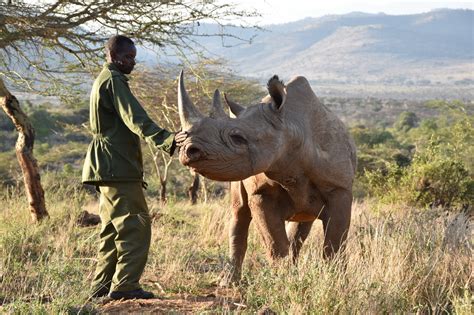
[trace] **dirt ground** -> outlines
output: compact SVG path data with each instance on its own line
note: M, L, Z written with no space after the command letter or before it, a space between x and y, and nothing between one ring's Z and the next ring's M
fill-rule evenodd
M106 298L99 302L97 309L100 313L107 314L167 314L172 313L187 314L192 314L206 312L216 312L221 313L223 312L245 310L246 306L240 303L237 295L235 291L228 289L216 288L212 288L202 294L195 295L186 293L180 294L169 294L159 295L156 299L142 300L120 300L116 301Z

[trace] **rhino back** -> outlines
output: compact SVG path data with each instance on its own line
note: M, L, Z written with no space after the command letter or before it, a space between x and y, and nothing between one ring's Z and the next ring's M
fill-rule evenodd
M303 140L301 151L298 155L300 162L308 173L321 180L330 182L338 186L350 187L355 173L356 163L356 151L354 142L343 122L329 109L319 100L311 88L308 81L303 77L296 77L287 84L287 93L285 119L289 124L298 129Z

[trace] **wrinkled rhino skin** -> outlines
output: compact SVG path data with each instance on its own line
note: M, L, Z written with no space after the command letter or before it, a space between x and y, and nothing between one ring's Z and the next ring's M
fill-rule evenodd
M325 235L323 256L329 258L340 250L347 236L351 218L352 188L356 164L356 152L354 143L343 123L318 100L305 77L296 77L285 86L275 75L268 83L269 94L260 104L244 107L224 98L235 118L229 118L221 107L219 91L215 93L210 117L203 116L193 105L186 92L181 73L178 91L178 103L182 128L189 134L180 151L180 162L206 177L221 181L231 181L231 195L232 219L229 236L230 248L230 267L223 283L239 279L242 264L247 248L247 240L250 221L254 221L266 249L267 255L271 261L290 255L295 261L315 219L322 220Z

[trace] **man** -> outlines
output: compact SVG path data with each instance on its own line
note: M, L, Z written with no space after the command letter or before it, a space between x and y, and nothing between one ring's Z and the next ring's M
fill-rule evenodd
M89 146L85 160L82 176L83 183L95 185L100 193L100 202L99 209L102 225L100 236L100 245L96 273L92 284L93 298L109 295L112 299L153 298L153 293L145 291L140 287L139 282L147 260L151 236L151 223L143 191L143 168L140 137L156 147L172 155L176 145L174 134L158 126L152 121L131 92L126 75L131 73L135 65L136 47L130 38L119 35L110 38L106 45L106 55L107 61L93 85L90 98L90 124L93 135L93 139Z

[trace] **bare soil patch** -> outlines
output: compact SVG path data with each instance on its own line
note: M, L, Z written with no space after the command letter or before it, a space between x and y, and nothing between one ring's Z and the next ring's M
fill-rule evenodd
M166 294L154 299L144 300L139 299L135 300L121 300L117 301L111 300L104 300L102 304L98 309L99 312L105 314L151 314L184 313L199 313L209 311L228 311L243 310L246 306L240 303L240 298L238 293L232 289L212 288L201 294L178 293Z

